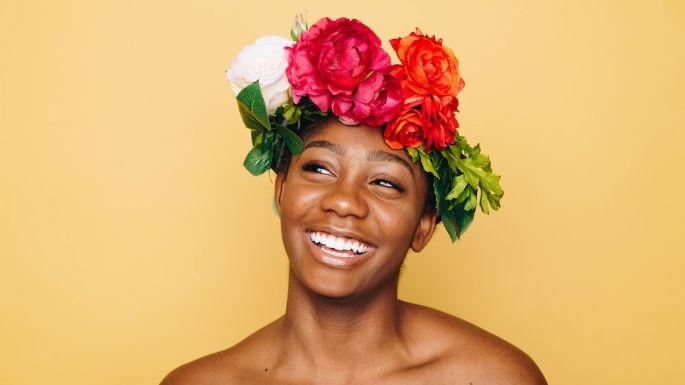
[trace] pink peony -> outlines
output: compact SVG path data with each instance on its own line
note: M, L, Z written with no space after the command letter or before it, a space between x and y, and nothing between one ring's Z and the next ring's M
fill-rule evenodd
M348 124L356 124L361 123L372 127L380 126L389 121L402 109L403 101L402 89L399 81L391 75L376 72L360 84L355 93L353 101L349 103L333 103L333 111L335 115L339 116L341 122Z
M390 71L390 57L381 47L381 41L373 31L357 20L344 18L333 20L325 17L316 23L307 31L300 34L300 41L287 49L289 66L285 72L292 87L293 101L298 104L301 98L307 96L321 111L327 111L333 106L335 114L340 116L345 115L349 122L360 121L353 116L365 116L363 109L373 103L367 99L370 92L383 96L393 94L391 100L394 100L394 86L387 87L369 84L364 95L360 95L360 102L356 102L355 92L362 83L375 76L376 72L383 74ZM376 106L374 110L383 111L387 109ZM358 105L356 113L349 112ZM384 92L379 89L391 90L393 92ZM344 114L339 114L335 112L344 111ZM383 82L384 86L388 84L387 80Z

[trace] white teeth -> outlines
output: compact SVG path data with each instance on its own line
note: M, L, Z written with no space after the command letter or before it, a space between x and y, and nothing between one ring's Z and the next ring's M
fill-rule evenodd
M346 264L346 262L340 259L337 259L324 256L323 258L326 263L333 265L341 266Z
M309 232L309 237L312 242L325 245L328 248L340 251L352 251L357 254L361 254L367 251L368 246L356 240L337 237L333 235L320 232Z

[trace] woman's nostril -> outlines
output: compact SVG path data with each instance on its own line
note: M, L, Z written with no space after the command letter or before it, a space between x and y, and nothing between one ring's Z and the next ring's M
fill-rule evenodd
M353 185L347 186L341 183L331 186L331 190L327 196L321 202L323 208L334 212L340 216L346 216L351 215L361 217L365 216L368 210L368 206L363 196L362 189Z

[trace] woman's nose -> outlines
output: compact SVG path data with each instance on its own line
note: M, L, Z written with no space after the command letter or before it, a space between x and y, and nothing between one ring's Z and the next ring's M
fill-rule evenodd
M368 212L368 205L365 198L363 186L350 179L340 178L337 183L334 183L329 186L330 189L324 197L321 203L323 210L335 212L339 217L354 216L361 218L365 217Z

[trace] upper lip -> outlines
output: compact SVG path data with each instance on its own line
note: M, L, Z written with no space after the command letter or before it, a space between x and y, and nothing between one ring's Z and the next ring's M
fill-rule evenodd
M336 236L354 239L363 243L371 247L376 247L374 243L371 242L367 239L361 235L353 231L326 226L314 226L306 229L306 232L324 232Z

